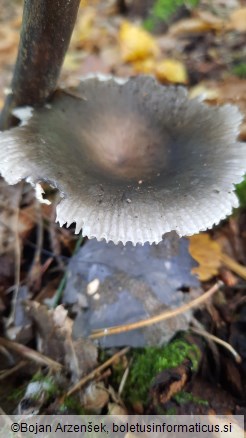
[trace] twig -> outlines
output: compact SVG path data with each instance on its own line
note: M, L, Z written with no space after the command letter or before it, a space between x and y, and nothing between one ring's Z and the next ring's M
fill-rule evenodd
M197 329L195 328L191 328L191 329L193 332L198 334L203 337L213 341L216 343L221 345L226 349L234 356L235 360L237 363L241 363L242 361L241 357L240 356L237 352L230 344L215 336L211 334L206 331Z
M14 123L14 119L11 113L13 108L18 106L43 104L46 100L50 98L56 87L58 78L65 54L67 50L78 11L80 0L25 0L24 5L22 25L19 49L12 82L11 87L11 93L7 96L3 110L0 119L0 130L8 129Z
M4 380L5 379L20 369L26 366L27 364L27 362L25 361L20 361L19 363L14 366L10 369L1 371L0 374L0 380Z
M123 391L129 374L130 370L130 363L125 370L122 377L119 387L118 392L118 394L120 397Z
M246 268L234 260L229 256L223 253L220 256L221 262L228 268L239 276L245 280L246 280Z
M118 352L105 362L90 373L79 381L79 382L70 389L64 397L65 398L70 396L75 392L82 388L84 386L91 380L92 380L100 373L115 362L118 358L126 354L130 349L131 348L127 347L122 350Z
M41 365L44 365L54 369L57 371L61 370L63 366L59 363L34 350L22 344L17 343L4 338L0 337L0 344L10 350L14 351L27 359L31 360Z
M138 329L140 328L149 326L168 319L172 318L189 310L200 305L200 304L204 302L208 299L215 293L216 293L223 284L220 280L214 285L206 292L202 295L186 304L183 305L175 309L163 312L161 314L151 317L147 319L135 322L127 325L115 326L107 328L95 330L89 337L91 339L95 339L116 334Z

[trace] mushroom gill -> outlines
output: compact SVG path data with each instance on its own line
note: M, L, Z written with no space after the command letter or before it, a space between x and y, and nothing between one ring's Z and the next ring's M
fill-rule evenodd
M26 112L24 108L14 111L23 121L19 127L0 133L0 171L8 183L13 184L24 178L31 182L48 181L59 189L63 197L57 208L57 219L60 225L76 223L76 233L83 229L83 235L115 242L158 243L164 234L174 230L181 236L193 234L212 226L227 216L238 203L233 186L242 180L246 167L246 146L236 140L242 116L235 106L210 107L196 99L189 100L186 89L182 87L164 87L151 77L141 76L121 82L110 79L103 81L96 78L83 79L75 89L58 90L50 103L43 107Z

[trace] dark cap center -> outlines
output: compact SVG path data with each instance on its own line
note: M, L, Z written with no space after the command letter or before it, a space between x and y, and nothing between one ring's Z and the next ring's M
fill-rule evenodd
M171 142L169 136L166 132L162 132L155 126L153 126L147 118L134 113L120 116L112 114L102 115L98 120L91 124L90 128L83 133L83 140L85 143L83 146L88 163L96 173L104 174L106 177L124 181L129 180L139 180L154 177L167 168L169 162Z

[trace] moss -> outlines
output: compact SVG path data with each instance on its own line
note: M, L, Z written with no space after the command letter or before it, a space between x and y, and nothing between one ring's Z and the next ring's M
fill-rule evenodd
M150 12L150 15L144 23L144 27L151 32L160 22L167 22L175 14L179 7L184 5L190 8L197 6L200 0L156 0L154 5Z
M135 350L133 354L133 361L124 393L126 397L131 403L133 402L140 401L145 402L147 397L150 386L156 375L166 369L176 368L178 366L187 358L191 360L191 366L192 370L196 371L198 367L200 356L200 351L196 345L190 344L184 340L178 339L164 347L160 348L151 347L139 350Z
M191 402L202 405L207 406L209 405L208 401L201 399L195 396L191 393L185 391L181 391L172 398L179 404L185 404Z
M54 397L55 397L61 393L61 390L58 384L53 376L44 376L41 372L37 372L32 378L31 382L38 382L42 383L43 391L45 391L49 397L49 398ZM38 392L37 395L38 397Z
M246 62L242 62L233 67L232 72L232 73L240 78L244 79L245 77L246 79Z
M170 408L169 408L165 411L164 415L176 415L177 413L177 412L176 408L172 407Z
M27 384L26 386L26 384L18 388L12 390L11 394L6 398L10 401L17 401L21 400L24 396L26 389Z
M68 414L85 415L86 413L86 412L81 406L80 402L76 398L71 396L66 398L65 399L63 403L60 407L60 412L63 414Z
M246 207L246 176L243 181L240 184L236 185L236 193L238 197L239 201L241 207Z
M54 376L44 376L41 372L37 372L32 378L31 382L39 382L43 385L41 391L45 393L47 395L47 399L49 400L56 397L61 394L61 388L58 382ZM40 394L41 393L37 392L36 397L39 398ZM35 395L33 397L35 400Z

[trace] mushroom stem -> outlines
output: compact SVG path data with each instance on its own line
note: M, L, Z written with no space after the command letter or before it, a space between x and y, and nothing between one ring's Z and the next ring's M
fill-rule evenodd
M58 78L65 54L69 44L76 18L80 0L25 0L24 5L22 27L19 48L11 88L11 93L7 96L3 110L0 117L0 129L3 130L8 128L14 124L14 118L11 113L12 109L17 106L30 105L32 106L44 103L52 94L56 86Z

